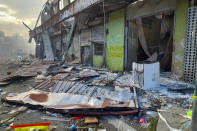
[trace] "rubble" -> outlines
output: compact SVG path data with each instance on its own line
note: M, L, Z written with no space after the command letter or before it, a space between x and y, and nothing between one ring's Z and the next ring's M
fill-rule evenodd
M29 29L29 41L35 40L36 51L35 56L31 55L28 58L18 54L16 59L10 61L4 74L0 72L0 95L2 107L0 105L0 117L8 115L11 116L1 121L2 127L17 127L18 123L15 119L21 113L31 114L36 113L40 121L59 123L64 123L61 127L62 129L73 130L103 131L116 129L121 131L150 130L154 131L159 130L165 127L169 130L176 131L183 130L180 126L180 121L178 126L169 122L168 114L175 115L177 118L182 117L181 122L186 129L190 124L191 110L189 118L185 112L191 109L193 92L196 73L196 53L195 42L190 42L197 38L196 34L192 32L197 23L190 23L196 20L196 2L184 0L183 1L171 0L85 0L47 0L40 13L34 29L29 28L27 24L23 23ZM32 85L24 85L25 80L31 80ZM177 106L181 112L172 110ZM17 68L17 72L11 70ZM10 105L17 105L15 108ZM186 21L191 26L187 26ZM18 109L17 106L23 106ZM9 108L10 110L4 111Z
M4 124L10 121L11 119L13 121L16 116L23 112L27 110L27 108L26 107L23 107L19 108L16 110L14 110L8 114L12 115L10 117L0 121L0 125Z
M124 101L118 101L102 98L94 97L90 97L81 95L77 95L69 93L53 93L45 92L37 90L30 90L32 91L22 93L17 95L13 97L6 97L6 100L11 101L16 101L26 103L33 105L41 105L45 107L45 108L64 109L81 109L85 108L89 109L94 108L102 108L113 107L117 107L121 108L122 107L135 108L135 105L131 98ZM68 101L63 101L65 100L70 100ZM54 100L55 98L55 102Z
M76 70L71 72L71 71L75 67L71 66L64 70L64 71L68 73L57 72L54 76L45 77L46 80L45 80L36 86L32 88L32 90L23 94L18 94L17 96L13 97L7 97L8 100L14 100L15 97L17 101L18 100L23 101L21 96L27 96L32 93L33 94L43 94L42 90L43 91L47 92L49 96L48 95L49 99L51 94L53 97L57 95L54 93L65 93L81 95L85 95L91 97L97 97L110 99L116 101L122 102L126 102L132 98L134 93L129 93L132 91L136 92L135 90L129 88L133 87L132 86L130 81L132 80L132 72L131 74L125 73L127 74L122 74L112 73L105 71L100 71L83 69L76 67L75 66ZM193 88L193 86L192 85L174 81L167 78L165 78L161 77L161 86L156 88L152 89L145 90L137 88L137 95L138 99L140 100L139 96L143 95L143 97L141 101L143 107L143 102L149 102L147 100L152 98L151 94L155 93L154 97L155 99L162 98L165 96L167 99L170 98L174 98L175 96L181 98L189 98L190 96L181 97L180 95L173 95L173 93L170 93L168 89L173 88L187 85L188 88ZM44 66L35 71L42 69L43 71L44 67L50 67L45 65ZM30 69L29 67L28 70L35 70L33 65ZM102 80L106 80L107 77L107 82ZM83 70L78 72L77 70ZM117 88L113 88L114 85ZM179 83L175 85L174 84L174 83ZM149 101L150 104L152 102L150 101ZM49 92L53 93L49 94ZM119 90L122 89L122 91ZM139 93L141 92L142 94ZM136 102L136 97L135 100Z
M75 115L92 116L92 117L104 115L105 116L112 115L116 116L125 115L135 115L139 114L144 111L148 111L147 116L143 117L139 117L138 121L136 121L137 127L133 125L128 125L127 123L121 122L125 127L121 126L116 127L118 121L112 124L117 128L124 131L126 128L135 130L139 128L149 129L147 128L155 129L158 118L151 115L155 114L148 110L155 110L159 109L161 105L166 105L170 108L170 104L181 104L186 103L188 104L183 105L187 108L191 102L187 103L192 95L188 94L182 94L181 96L179 92L173 92L170 90L178 87L182 87L193 88L193 85L177 81L164 77L160 77L160 86L152 88L147 89L139 88L132 84L133 72L125 73L115 73L107 71L90 69L76 65L70 65L65 68L61 67L51 73L45 73L45 78L36 85L26 92L10 95L3 99L2 101L14 104L21 104L30 108L35 109L39 106L39 109L51 111L69 115ZM42 120L55 121L62 121L68 122L72 120L71 118L67 119L59 117L50 113L49 112L49 117L41 117ZM41 67L35 71L43 71L45 67L50 67L45 65L44 63L44 67ZM91 127L80 127L76 126L75 128L80 128L92 130L96 128L89 129ZM27 69L29 70L33 70L36 68L32 66ZM83 124L88 123L86 116ZM38 72L36 76L41 75ZM80 118L79 121L84 120ZM67 128L72 129L71 126ZM186 101L181 101L184 99Z
M47 61L41 61L37 60L39 61L34 61L32 64L25 68L21 69L15 73L11 75L5 76L4 78L0 78L0 86L4 86L9 84L17 80L31 78L31 77L35 77L37 74L37 72L41 72L46 73L46 70L51 66L47 63L51 63Z

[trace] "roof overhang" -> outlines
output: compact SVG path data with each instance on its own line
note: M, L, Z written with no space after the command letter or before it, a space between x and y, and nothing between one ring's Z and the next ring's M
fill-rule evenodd
M38 27L37 27L33 30L30 31L30 37L34 37L38 34L42 33L45 29L46 30L51 27L63 21L80 13L86 11L93 11L96 13L103 13L103 4L105 8L105 11L106 13L111 11L119 9L126 6L130 3L136 0L75 0L75 1L71 3L63 9L49 19L44 23ZM104 1L104 4L103 3Z

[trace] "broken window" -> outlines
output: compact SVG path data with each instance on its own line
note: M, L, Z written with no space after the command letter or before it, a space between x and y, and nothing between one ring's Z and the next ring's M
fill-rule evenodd
M104 50L104 45L102 44L95 44L94 47L94 55L101 56L103 56Z

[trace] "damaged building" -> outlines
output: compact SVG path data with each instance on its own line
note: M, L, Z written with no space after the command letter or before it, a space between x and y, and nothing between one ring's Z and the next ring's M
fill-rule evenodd
M66 129L72 129L73 125L80 124L74 122L75 116L79 117L80 122L85 121L85 117L90 116L99 119L95 128L101 131L99 126L107 130L113 130L111 125L107 126L101 124L112 124L118 131L141 130L147 129L153 131L164 129L162 124L166 124L170 130L182 129L186 122L196 122L192 118L191 113L192 103L197 97L193 95L196 70L197 12L197 0L47 0L42 9L37 20L35 28L32 30L26 25L29 29L30 42L34 39L36 43L36 57L39 59L32 59L19 62L20 66L15 73L8 72L4 77L0 78L0 86L8 86L17 81L19 84L25 80L33 85L27 85L11 88L28 87L23 90L9 94L1 100L3 103L26 106L25 110L38 110L43 111L48 115L52 115L48 112L59 113L65 117L67 122L63 121ZM56 122L58 116L53 114ZM84 125L82 129L90 129ZM159 113L172 113L169 115ZM182 117L188 120L182 121ZM179 125L174 124L175 120ZM112 116L108 118L104 116ZM113 124L113 116L115 120Z
M36 57L41 59L66 61L72 63L80 63L88 66L101 67L106 67L110 70L115 71L128 71L132 70L132 64L136 62L138 63L155 62L159 60L161 71L168 71L178 76L178 79L183 80L186 82L193 83L195 79L196 61L196 56L195 49L190 47L196 46L196 23L191 21L195 19L194 14L197 13L196 2L187 0L87 0L49 0L45 5L39 16L38 20L41 19L41 25L30 31L30 37L35 39L36 43ZM194 34L186 34L189 30L194 30ZM194 41L189 45L186 43L192 41Z

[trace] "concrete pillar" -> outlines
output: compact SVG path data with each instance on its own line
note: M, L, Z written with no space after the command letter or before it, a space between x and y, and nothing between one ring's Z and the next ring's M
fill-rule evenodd
M106 40L106 47L107 45L106 54L106 58L107 66L110 70L115 71L123 71L124 69L124 45L125 21L125 11L126 10L122 9L111 13L109 16L109 20L106 26L108 30L108 32Z
M180 78L184 77L183 76L184 66L184 49L186 34L187 16L187 12L189 5L189 1L187 0L177 0L177 4L175 14L175 31L174 42L174 46L172 62L172 72L178 76Z

